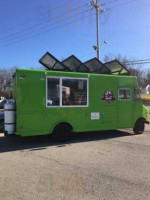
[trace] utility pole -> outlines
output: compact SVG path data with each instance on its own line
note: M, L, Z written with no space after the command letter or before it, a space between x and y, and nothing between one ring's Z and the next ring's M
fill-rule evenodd
M97 44L96 48L97 52L97 58L100 59L100 17L99 17L101 12L103 12L104 11L99 3L99 0L95 0L97 1L93 1L89 3L96 9L96 30Z

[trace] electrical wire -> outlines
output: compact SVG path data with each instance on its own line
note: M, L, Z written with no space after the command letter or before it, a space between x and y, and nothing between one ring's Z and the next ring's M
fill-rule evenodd
M112 0L105 3L102 3L101 6L105 6L105 5L113 3L117 1L121 1L119 0Z
M122 64L131 65L141 65L150 64L150 59L142 59L144 60L140 60L126 61L122 62Z
M23 32L20 36L19 34L19 37L25 37L30 35L34 32L32 31L30 31L29 32L25 34ZM62 20L60 20L56 22L49 25L49 26L53 26L60 23L65 21L68 20L70 19L68 19L64 20L63 18ZM13 40L18 39L18 35L17 37L14 37L3 42L3 43L7 43L12 41ZM90 9L83 11L85 12L81 12L76 16L78 16L91 10L88 10ZM38 28L35 30L33 31L36 31L36 32L41 30L41 26L40 28ZM47 25L45 26L43 26L42 29L46 28L47 30Z
M68 25L73 24L75 22L82 20L91 16L95 15L95 13L92 13L92 14L85 16L73 21L69 22L65 24L63 24L60 26L55 27L45 31L41 32L37 34L35 34L33 35L20 40L11 42L12 43L7 43L3 45L0 46L4 47L15 43L16 44L17 43L25 40L33 37L37 37L38 36L46 33L54 30L65 26Z
M150 61L150 59L146 59L142 60L137 60L129 61L125 61L126 63L130 62L128 63L133 62L141 62L146 61Z
M130 63L126 62L122 62L122 64L133 65L139 65L150 64L150 62L134 62Z
M37 17L36 15L35 17L27 18L24 22L20 23L15 26L12 26L6 29L3 28L3 32L8 32L8 31L13 29L17 27L18 29L18 27L23 25L27 23L29 21L31 21L38 18ZM62 7L67 4L71 2L70 1L66 1L68 2L59 5L59 6L52 8L53 10L57 10L57 9ZM49 14L50 13L50 9L49 11L42 13L45 14Z
M44 28L45 27L45 23L49 23L50 21L48 18L47 21L46 19L44 25L43 22L38 23L35 25L31 25L33 26L28 27L28 29L24 29L20 32L18 32L11 34L7 36L5 36L1 38L0 37L0 41L3 40L5 40L11 38L15 36L17 36L21 34L21 35L25 33L23 32L31 32L31 30L33 30L37 28L38 28L38 30L40 25L42 26L40 28ZM82 5L70 10L70 11L63 13L63 14L58 16L51 19L51 22L53 20L59 19L61 17L71 12L72 11L76 10L86 5L85 3L84 5Z
M137 1L139 0L133 0L131 1L130 1L120 4L117 5L109 8L106 8L105 11L107 11L115 8L129 4L133 2Z
M133 0L131 1L130 1L120 4L116 6L110 7L112 8L107 8L106 11L114 8L128 4L134 2L138 0ZM10 41L11 42L12 39L18 39L18 36L17 38L13 38L5 41L3 41L7 43L2 45L5 46L10 44L14 44L16 42L14 41L11 43L8 42ZM48 32L52 29L45 31L44 32L40 32L40 33L40 35L44 33L47 32ZM24 37L29 35L31 33L27 33L26 36L23 32L22 35ZM61 21L51 24L54 25L57 23L65 21L66 20L61 20ZM31 36L27 37L27 39L31 37L33 37L37 35L39 35L39 34L38 34ZM85 4L81 6L81 7L86 5L88 4ZM38 26L38 30L34 30L34 31L38 31L39 29L39 28ZM80 6L76 8L75 9L79 8ZM88 10L84 12L90 11ZM46 25L46 27L44 26L46 29L47 27ZM62 14L64 15L67 13ZM32 34L33 32L33 31L31 32ZM21 34L20 31L19 33ZM59 15L58 17L60 17ZM24 39L26 39L25 37ZM21 41L23 41L22 39ZM42 24L43 26L43 23Z

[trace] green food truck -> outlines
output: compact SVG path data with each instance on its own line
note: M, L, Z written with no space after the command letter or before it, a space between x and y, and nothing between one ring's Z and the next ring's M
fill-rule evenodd
M15 119L11 124L8 119L5 122L5 126L15 123L15 134L22 136L26 136L45 135L52 134L54 138L64 141L69 139L74 132L96 131L103 130L124 129L133 128L134 133L139 134L143 133L145 123L149 123L148 114L149 116L148 110L142 103L137 82L137 78L133 76L113 74L105 74L74 71L42 70L17 69L14 78L14 85ZM14 108L10 109L5 108L9 117L9 112L13 112ZM5 128L5 132L7 133L7 128Z

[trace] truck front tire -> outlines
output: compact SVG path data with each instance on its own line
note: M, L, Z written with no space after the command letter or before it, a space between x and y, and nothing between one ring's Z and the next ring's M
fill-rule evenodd
M142 134L144 132L145 126L144 121L142 119L138 119L140 120L137 120L133 129L134 133L137 134Z
M1 132L4 131L4 121L2 120L0 120L0 130Z
M62 123L60 124L59 124L54 128L53 133L52 135L55 140L63 142L70 140L72 135L72 129L71 125L70 125L66 123Z

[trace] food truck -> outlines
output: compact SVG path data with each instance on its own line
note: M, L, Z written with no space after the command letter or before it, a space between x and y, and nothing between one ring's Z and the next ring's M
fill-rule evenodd
M22 136L31 136L52 134L54 138L64 141L69 139L74 132L81 132L120 129L133 128L134 133L139 134L143 133L145 123L149 124L148 114L148 110L142 103L137 82L137 78L133 76L125 75L83 72L75 71L47 70L21 69L17 69L14 78L14 103L5 105L5 135L14 134Z

